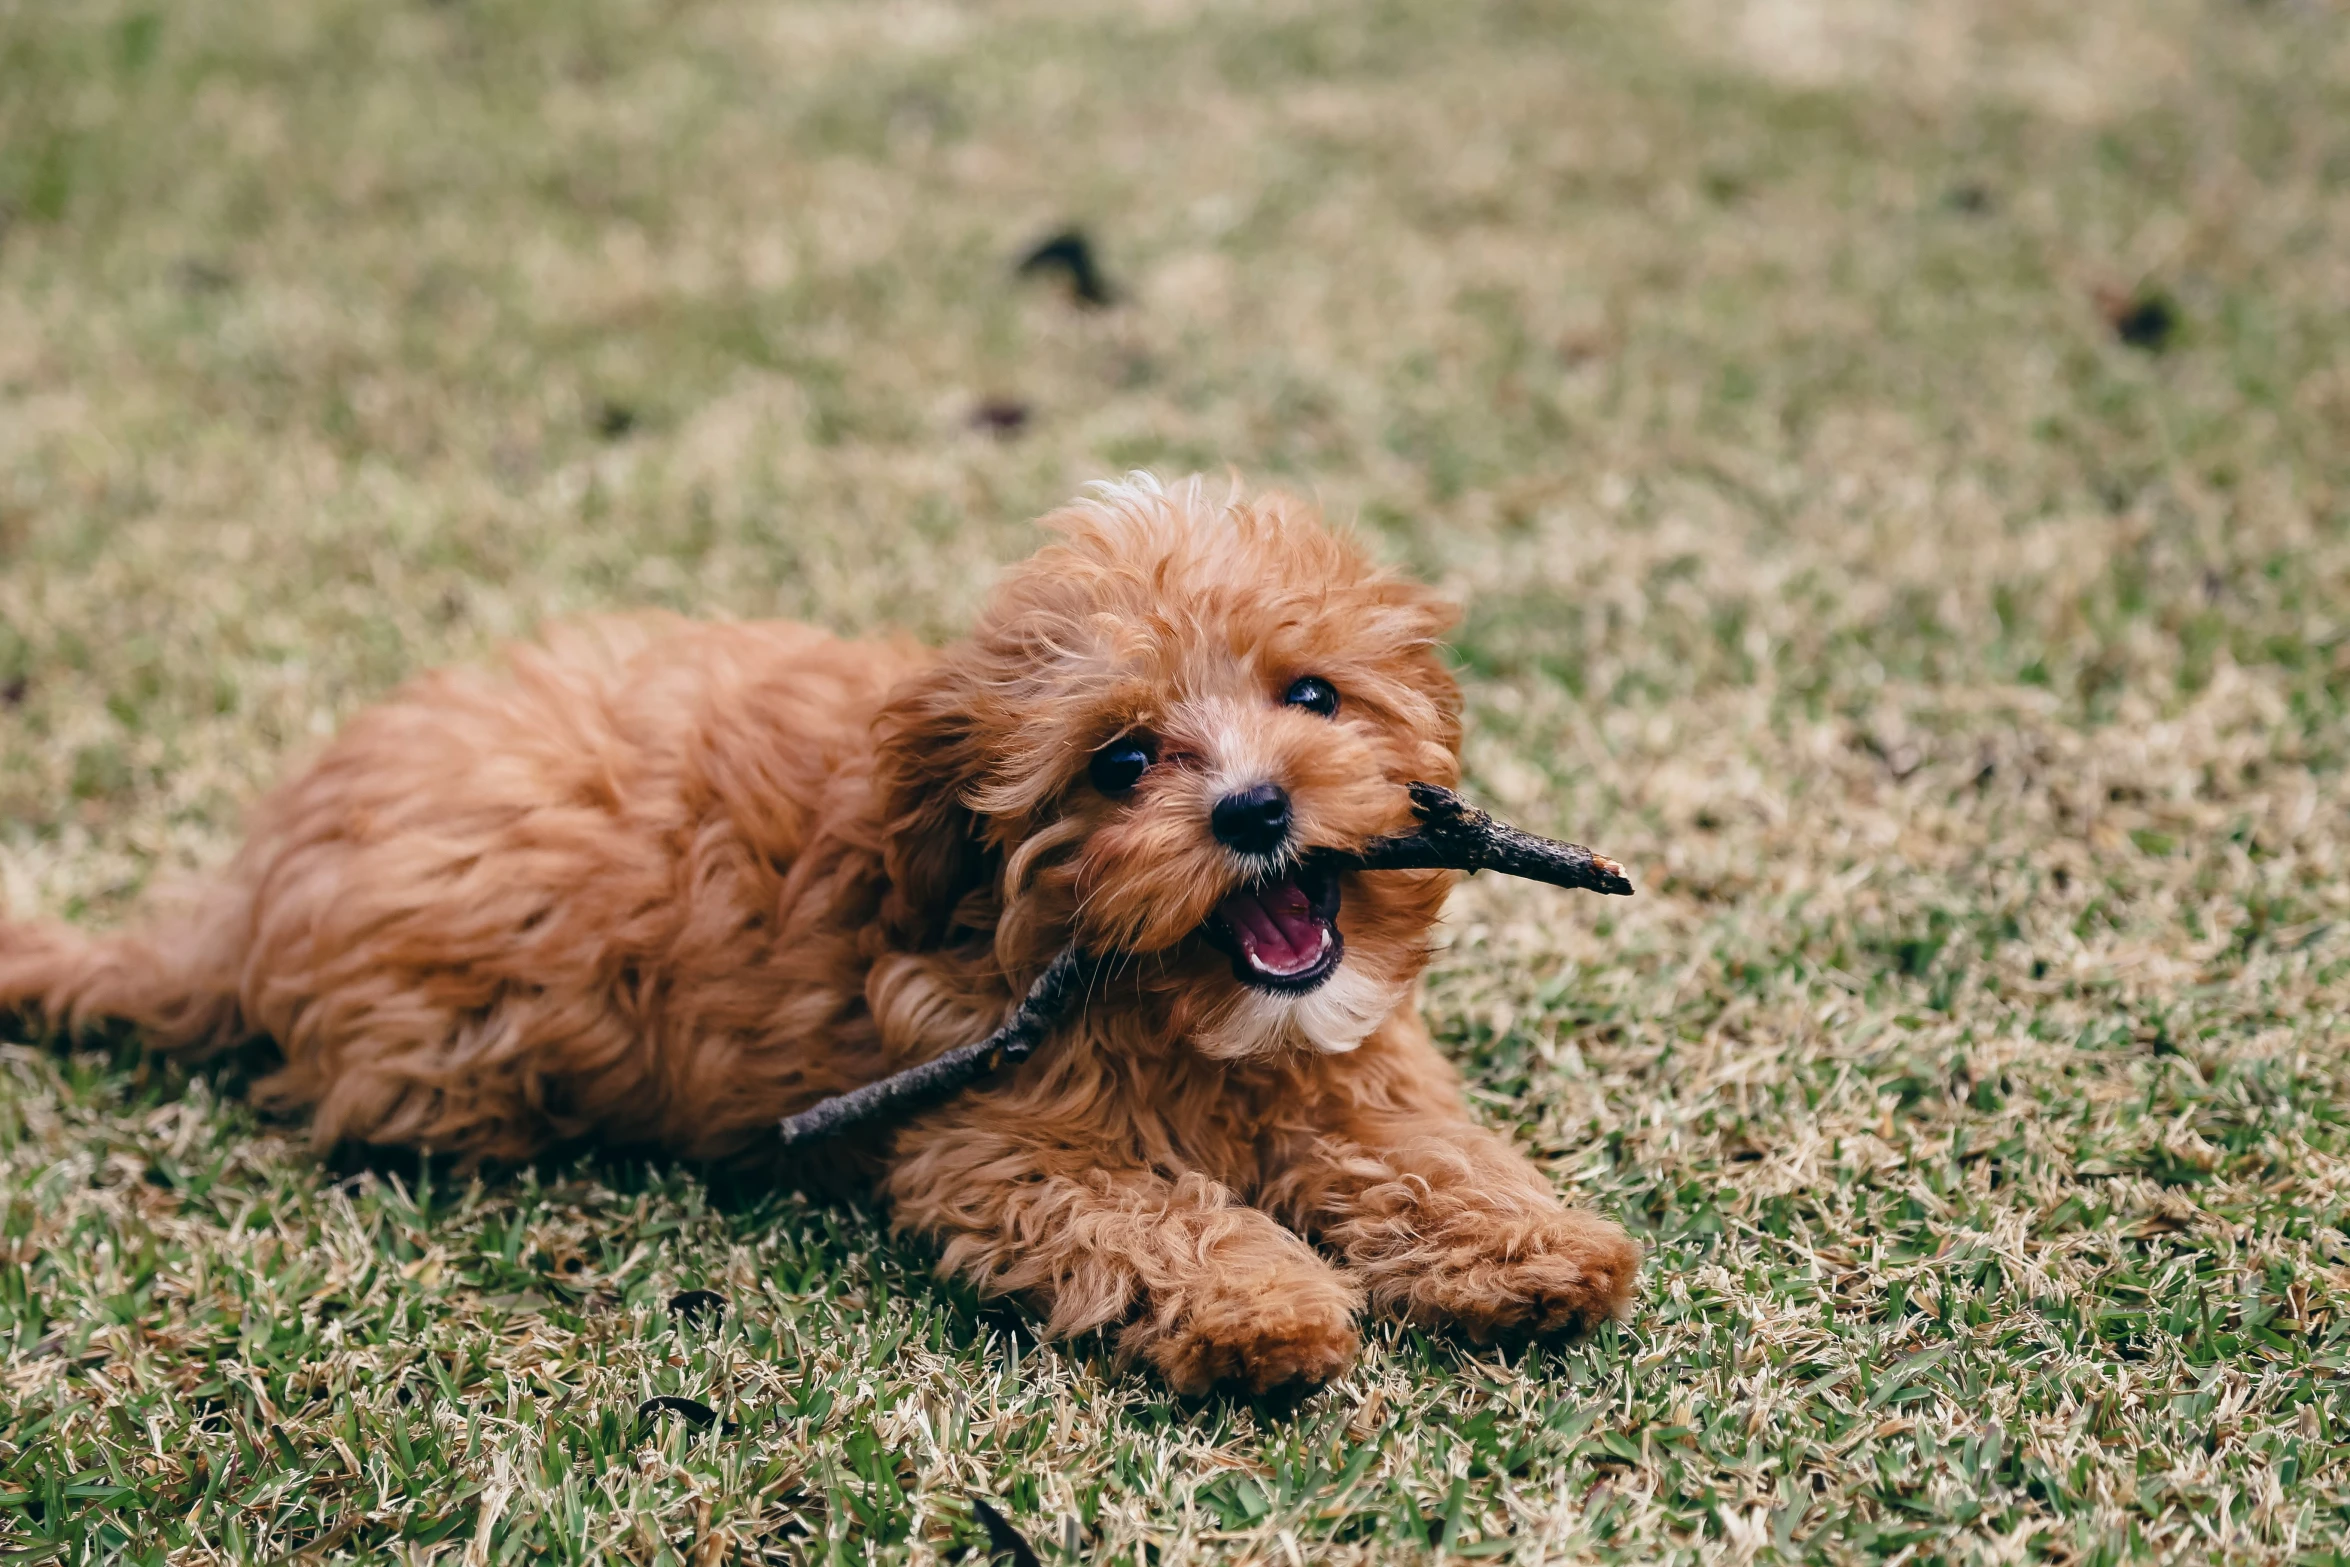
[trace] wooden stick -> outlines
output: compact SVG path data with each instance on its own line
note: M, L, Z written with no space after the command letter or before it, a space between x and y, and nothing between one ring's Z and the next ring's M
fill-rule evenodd
M982 1040L950 1050L926 1062L820 1102L780 1122L781 1141L788 1147L824 1138L850 1126L909 1109L953 1093L999 1070L1004 1063L1024 1060L1072 1010L1096 971L1096 965L1073 946L1064 949L1048 966L1004 1025Z
M1357 851L1322 851L1320 859L1338 869L1453 869L1471 873L1487 869L1564 888L1629 896L1634 891L1622 865L1583 846L1540 837L1500 821L1439 786L1414 781L1409 787L1412 805L1422 824L1415 832L1373 840Z
M1355 851L1317 850L1316 860L1334 870L1451 869L1472 873L1488 870L1571 889L1629 896L1634 891L1621 865L1582 846L1539 837L1503 823L1439 786L1416 782L1409 786L1413 808L1422 823L1414 832L1372 840ZM953 1049L929 1061L820 1102L780 1122L779 1132L785 1147L798 1146L944 1098L1027 1056L1071 1013L1100 969L1099 963L1071 945L1052 961L1002 1027L980 1041Z

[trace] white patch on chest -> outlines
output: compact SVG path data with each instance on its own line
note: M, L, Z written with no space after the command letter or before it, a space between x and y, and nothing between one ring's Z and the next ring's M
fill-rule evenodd
M1354 1050L1401 1003L1408 987L1383 982L1353 965L1342 963L1337 972L1316 989L1301 995L1245 990L1211 1017L1194 1035L1193 1044L1205 1055L1219 1059L1237 1059L1295 1048L1340 1055Z

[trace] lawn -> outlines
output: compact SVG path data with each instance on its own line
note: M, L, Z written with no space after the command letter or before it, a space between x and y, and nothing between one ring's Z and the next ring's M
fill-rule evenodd
M1628 862L1641 895L1607 903L1483 880L1461 891L1425 1004L1484 1114L1650 1247L1639 1311L1586 1342L1499 1353L1377 1324L1353 1373L1294 1406L1178 1402L1089 1342L1048 1347L863 1210L702 1171L607 1158L480 1174L321 1153L242 1102L236 1065L194 1075L141 1063L134 1040L0 1042L0 1551L7 1561L980 1560L985 1497L1054 1561L2343 1561L2350 1488L2350 28L2338 3L1816 0L1148 0L0 0L0 902L12 916L118 920L145 884L224 857L244 801L392 683L569 613L633 604L950 636L1049 504L1133 465L1294 485L1461 600L1474 796ZM1090 234L1115 295L1099 309L1012 264L1069 224Z

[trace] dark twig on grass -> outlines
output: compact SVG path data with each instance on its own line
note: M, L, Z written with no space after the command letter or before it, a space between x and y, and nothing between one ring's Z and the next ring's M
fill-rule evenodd
M1065 279L1072 299L1084 308L1097 309L1113 304L1117 294L1102 272L1089 237L1082 230L1071 229L1056 234L1039 243L1017 264L1016 272L1022 276L1058 274Z
M673 1295L668 1302L668 1309L688 1324L696 1323L706 1316L715 1324L724 1317L726 1303L723 1297L708 1289L691 1289Z
M975 1515L988 1535L989 1542L988 1561L993 1562L1008 1556L1015 1567L1041 1567L1041 1560L1028 1538L996 1508L984 1498L974 1495L971 1499Z
M702 1401L681 1395L657 1395L643 1401L637 1408L639 1422L648 1421L662 1413L674 1413L680 1416L696 1431L707 1429L717 1418L716 1412ZM733 1434L739 1427L737 1422L727 1421L719 1424L723 1434Z
M1582 846L1540 837L1502 823L1445 788L1417 782L1410 785L1411 803L1422 824L1414 832L1376 839L1353 851L1318 850L1319 859L1331 868L1361 870L1420 869L1489 870L1565 888L1628 896L1633 889L1621 865ZM1076 1005L1099 969L1099 963L1072 946L1055 957L1005 1024L986 1038L819 1103L782 1121L778 1132L787 1147L813 1142L846 1129L942 1099L1031 1054Z

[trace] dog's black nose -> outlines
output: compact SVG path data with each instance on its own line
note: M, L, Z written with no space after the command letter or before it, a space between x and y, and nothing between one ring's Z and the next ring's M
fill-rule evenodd
M1244 853L1268 854L1282 847L1289 837L1291 825L1291 801L1286 791L1276 784L1262 783L1221 798L1211 811L1211 827L1218 841Z

